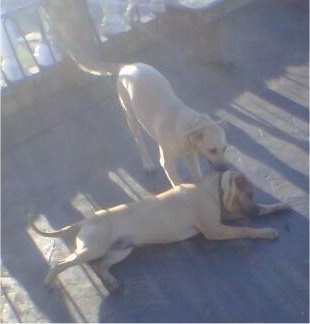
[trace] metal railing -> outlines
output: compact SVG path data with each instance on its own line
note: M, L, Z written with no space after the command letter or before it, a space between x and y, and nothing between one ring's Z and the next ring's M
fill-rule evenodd
M58 48L51 32L51 26L43 5L45 1L38 1L1 14L1 87L10 85L12 83L26 78L43 70L48 66L58 63L62 59L62 54Z
M36 0L25 5L7 11L1 14L1 88L24 79L41 72L47 68L60 62L63 56L52 31L53 25L48 16L44 8L45 0ZM87 13L84 19L90 19L94 29L95 36L100 43L109 39L108 30L111 24L114 29L113 24L126 24L126 28L122 27L124 31L131 30L133 22L143 23L155 17L152 8L148 6L146 1L118 0L107 1L91 0L84 0ZM7 9L2 4L2 11ZM134 7L130 5L134 3Z

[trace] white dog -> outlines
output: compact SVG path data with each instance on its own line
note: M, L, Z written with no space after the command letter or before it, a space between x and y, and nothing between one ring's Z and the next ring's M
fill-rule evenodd
M145 170L152 171L154 166L142 137L140 129L141 124L146 132L155 140L159 147L160 159L160 163L163 168L169 180L174 187L182 182L177 170L177 162L180 158L185 157L189 168L194 180L199 180L202 175L198 160L197 153L204 155L215 167L220 165L223 161L223 157L226 147L226 141L225 134L219 124L208 117L207 115L198 113L184 104L176 95L171 86L164 76L151 66L140 63L123 66L119 72L117 81L118 95L121 103L125 111L128 124L131 131L138 145Z
M167 79L153 67L142 63L123 65L111 63L105 63L99 64L86 59L84 63L72 56L79 68L88 73L95 75L106 76L117 75L117 86L118 96L126 114L128 124L138 146L145 171L153 171L155 167L141 135L140 124L158 145L160 156L159 161L173 187L182 182L177 169L177 162L181 157L185 157L192 176L196 181L200 179L202 175L198 160L197 153L204 155L218 171L223 170L224 161L224 153L227 145L225 134L219 123L214 121L204 114L200 114L184 104L176 95Z
M176 95L167 79L156 69L148 65L140 63L125 65L103 63L99 64L86 60L85 64L72 57L76 64L84 71L93 75L108 76L117 74L117 87L119 99L124 109L129 127L138 145L145 171L151 171L155 168L142 137L140 124L159 146L160 163L173 187L182 183L177 170L177 161L181 158L185 157L192 176L197 181L203 176L198 161L197 153L204 155L216 168L224 164L224 153L227 145L225 134L219 123L214 121L204 114L200 114L184 104Z

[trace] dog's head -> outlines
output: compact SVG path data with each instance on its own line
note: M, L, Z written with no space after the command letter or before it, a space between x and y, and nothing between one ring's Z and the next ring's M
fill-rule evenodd
M218 169L223 166L224 162L224 154L227 146L225 133L220 124L212 120L206 115L202 115L192 127L187 131L187 135L190 145L201 154L205 156L216 169Z
M222 201L225 208L229 214L224 218L229 219L235 219L239 218L243 216L253 216L257 215L258 211L254 201L254 189L252 184L242 173L235 171L230 170L223 173L220 185L222 192Z

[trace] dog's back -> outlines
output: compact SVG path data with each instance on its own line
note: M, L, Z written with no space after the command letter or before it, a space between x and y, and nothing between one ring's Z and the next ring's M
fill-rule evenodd
M166 123L170 129L176 120L181 111L187 112L188 109L175 93L172 87L166 78L161 73L151 66L141 63L127 65L122 67L119 73L117 83L119 99L127 113L133 114L147 132L155 139L159 136L155 134L157 129L160 128L160 132Z

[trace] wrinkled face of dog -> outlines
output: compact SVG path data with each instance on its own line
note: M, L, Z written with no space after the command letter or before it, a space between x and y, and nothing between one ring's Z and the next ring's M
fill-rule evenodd
M219 124L213 121L206 116L202 116L197 123L188 133L188 137L189 141L194 148L201 154L205 156L214 167L214 168L219 170L223 166L225 162L224 158L224 154L227 147L225 132Z
M258 211L254 201L254 189L251 183L242 173L234 171L225 171L222 177L222 184L221 184L223 191L223 202L224 206L229 213L225 219L235 219L248 216L249 217L257 215Z

